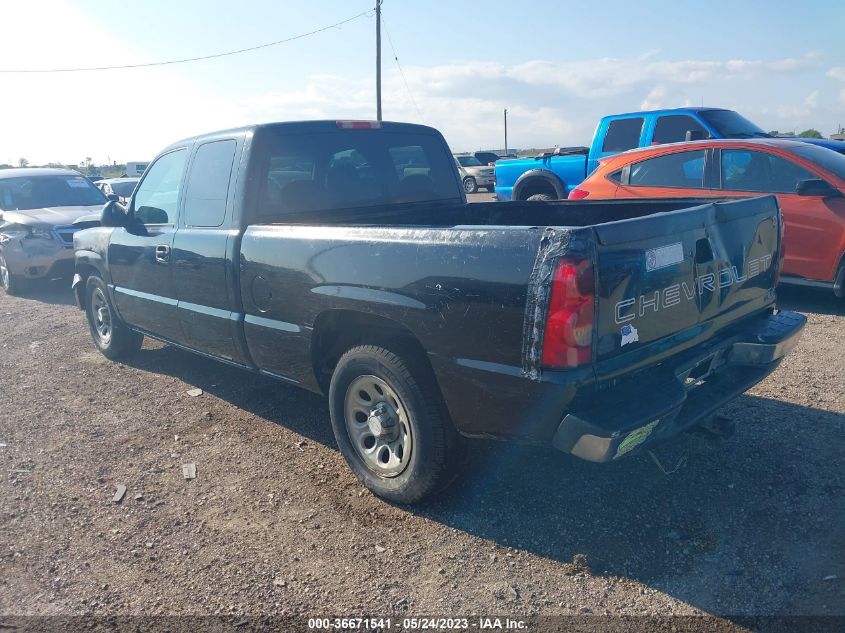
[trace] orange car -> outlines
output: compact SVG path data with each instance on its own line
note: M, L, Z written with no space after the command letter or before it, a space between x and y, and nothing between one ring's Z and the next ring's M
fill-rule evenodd
M570 199L593 199L655 197L755 196L764 193L776 194L781 206L785 227L782 282L831 288L840 297L845 296L845 155L832 150L798 141L778 139L755 139L751 140L708 140L662 145L625 152L602 161L596 171L569 194Z

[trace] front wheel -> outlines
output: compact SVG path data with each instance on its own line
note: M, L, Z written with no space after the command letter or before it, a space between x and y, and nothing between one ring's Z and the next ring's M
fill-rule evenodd
M541 193L539 194L535 194L527 198L527 201L551 201L557 199L546 193Z
M25 287L25 280L19 276L11 273L8 267L8 265L3 255L0 253L0 286L2 286L5 292L10 295L18 295L22 293Z
M471 177L466 177L463 181L463 186L466 194L473 194L477 192L478 188L475 178Z
M371 345L363 345L351 349L341 357L332 376L329 392L329 399L332 427L341 453L358 479L375 494L389 501L400 503L418 502L449 482L455 470L461 439L442 410L440 399L433 379L413 354L404 352L400 355L382 347Z
M86 290L86 313L92 338L98 349L108 358L114 360L137 352L143 344L143 335L130 330L119 318L115 312L109 300L105 282L97 276L92 276L87 279Z

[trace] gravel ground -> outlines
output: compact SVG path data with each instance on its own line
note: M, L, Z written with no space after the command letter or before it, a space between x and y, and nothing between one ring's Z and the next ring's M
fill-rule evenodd
M473 441L460 484L435 502L412 509L391 506L373 497L352 476L333 444L326 403L315 395L148 341L141 353L127 364L113 364L96 352L65 283L41 287L25 298L0 296L0 616L60 614L136 615L141 614L333 615L572 614L684 615L845 614L845 478L841 461L845 424L845 302L815 291L784 292L782 305L808 313L809 324L799 347L771 377L721 411L739 424L734 438L718 443L686 435L656 452L670 474L663 474L646 455L607 465L593 465L546 449ZM196 480L184 480L181 465L196 463ZM111 501L118 484L128 487L122 503Z

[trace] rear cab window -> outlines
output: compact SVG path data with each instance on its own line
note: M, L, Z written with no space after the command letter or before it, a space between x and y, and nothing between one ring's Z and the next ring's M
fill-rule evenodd
M305 211L324 211L419 202L456 201L462 198L452 157L437 135L387 130L339 130L335 132L300 134L279 129L267 128L256 134L253 152L255 159L251 167L250 180L256 185L255 200L249 207L256 209L259 217L290 214Z
M638 147L640 142L644 118L640 117L614 119L609 123L602 147L602 152L606 153L615 152L621 152Z

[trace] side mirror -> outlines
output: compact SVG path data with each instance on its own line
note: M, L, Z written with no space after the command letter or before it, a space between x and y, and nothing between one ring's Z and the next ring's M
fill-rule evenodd
M795 189L798 196L819 196L827 198L834 197L843 197L843 193L824 180L820 179L806 179L798 182Z
M107 194L107 196L106 196L109 201L119 202L119 196L115 194Z
M685 136L685 141L690 141L705 140L705 132L702 130L687 130Z
M102 211L100 220L101 226L112 227L125 227L127 223L127 215L126 211L119 203L114 200L111 200L105 204Z

